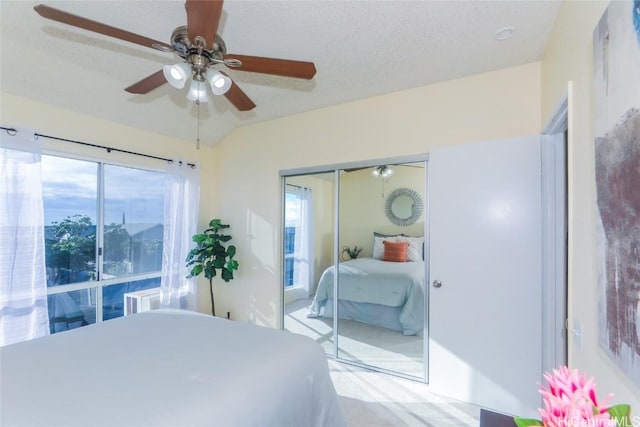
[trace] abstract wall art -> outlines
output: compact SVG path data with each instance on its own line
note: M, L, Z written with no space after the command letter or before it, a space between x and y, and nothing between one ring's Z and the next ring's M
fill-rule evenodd
M599 341L602 348L631 380L640 388L640 0L611 1L595 29L593 40L595 113L594 117L597 224L598 245Z

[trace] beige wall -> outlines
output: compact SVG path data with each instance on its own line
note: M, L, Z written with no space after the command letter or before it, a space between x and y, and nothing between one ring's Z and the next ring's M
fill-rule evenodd
M387 179L375 178L371 175L371 168L341 174L340 180L340 240L339 247L347 246L352 247L356 245L363 248L360 257L371 257L373 248L373 232L379 232L387 234L398 234L402 233L412 236L424 236L424 213L415 224L403 227L394 224L385 216L385 207L386 199L392 191L402 187L414 190L425 200L425 186L426 180L424 168L416 168L408 166L391 166L395 173Z
M569 312L570 325L577 320L582 326L582 345L578 346L575 341L570 340L569 365L595 377L599 393L603 396L610 392L614 393L613 403L630 403L633 408L633 413L637 416L640 406L640 390L632 384L601 349L598 343L598 311L595 177L594 173L593 90L593 60L592 43L593 31L609 2L566 1L562 6L542 62L542 112L543 122L549 120L561 98L567 93L567 82L572 81L573 90L569 99L569 139L568 143L569 187Z
M212 196L212 185L214 173L215 157L210 148L204 147L197 151L194 142L179 140L102 120L90 116L40 103L21 97L0 93L0 125L7 127L27 128L39 133L147 154L160 157L181 160L199 165L201 176L201 204L198 229L203 229L215 210L219 200ZM95 160L101 160L124 165L159 169L163 168L163 162L116 152L108 153L104 150L42 138L43 150L53 154L57 153L83 157ZM199 288L199 311L210 312L206 285L204 281Z
M81 114L2 93L0 109L3 126L26 126L42 133L197 163L201 165L202 181L199 229L203 228L212 217L219 217L232 226L230 232L238 249L239 270L233 283L215 283L219 313L231 312L232 318L278 327L281 307L280 271L281 235L280 170L319 165L426 153L435 146L534 134L540 129L540 63L533 63L521 66L305 113L238 129L213 149L196 150L194 144L111 123ZM133 165L159 167L141 158L102 152L72 144L45 141L45 148ZM207 313L209 306L206 283L200 282L199 309Z
M516 67L313 111L238 129L214 148L214 155L221 160L216 171L216 193L224 191L224 199L218 214L231 225L241 267L233 284L216 284L220 312L232 311L234 318L278 327L281 307L280 267L281 259L281 196L279 170L425 153L437 146L536 134L540 132L540 63L533 63Z

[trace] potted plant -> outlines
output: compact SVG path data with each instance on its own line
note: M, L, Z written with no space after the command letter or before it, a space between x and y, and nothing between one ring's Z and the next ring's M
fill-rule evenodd
M357 245L353 247L355 248L349 248L351 247L344 246L340 255L340 260L342 261L346 261L347 259L346 260L344 256L345 252L348 255L349 259L354 259L358 258L359 255L363 248L359 248Z
M201 233L193 236L192 240L196 243L196 247L189 252L186 261L186 266L191 267L190 272L187 278L196 277L203 273L209 281L210 289L212 316L215 315L215 308L213 290L213 279L219 270L221 278L227 283L234 278L233 272L238 269L238 263L234 258L237 248L233 245L224 246L232 237L221 232L221 231L231 226L222 223L220 219L212 219L209 223L209 227Z

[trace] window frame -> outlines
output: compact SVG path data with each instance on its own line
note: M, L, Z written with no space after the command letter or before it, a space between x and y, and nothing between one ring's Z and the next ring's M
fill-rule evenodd
M151 167L149 162L132 162L117 160L107 160L98 156L93 156L48 149L42 149L42 156L58 157L73 160L96 163L97 168L96 177L96 244L96 279L47 287L47 296L82 290L89 290L96 289L96 314L95 323L103 322L104 311L103 306L103 293L105 288L113 285L144 280L161 278L163 270L114 278L103 279L104 243L104 197L105 193L104 182L104 165L116 166L137 169L145 171L167 174L163 167ZM157 160L152 159L155 163Z

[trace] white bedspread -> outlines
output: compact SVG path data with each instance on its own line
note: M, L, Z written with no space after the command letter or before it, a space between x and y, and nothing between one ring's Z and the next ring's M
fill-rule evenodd
M392 307L401 307L399 319L405 335L414 335L423 329L424 319L424 297L425 267L423 261L415 262L387 262L370 258L360 258L339 263L339 289L338 294L339 300L360 303L376 304ZM317 317L322 316L322 309L328 300L333 298L334 267L331 266L324 271L319 281L315 296L309 311L308 317Z
M176 310L160 310L121 318L0 348L0 426L160 426L346 426L329 373L325 354L321 347L309 338L272 329Z

